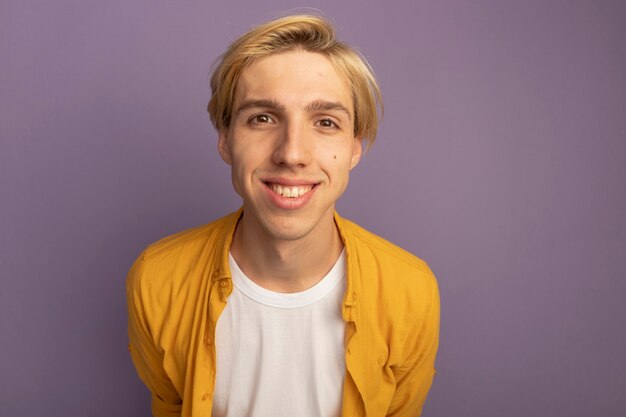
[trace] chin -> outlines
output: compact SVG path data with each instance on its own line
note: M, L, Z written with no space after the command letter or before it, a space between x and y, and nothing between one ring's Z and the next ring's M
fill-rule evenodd
M295 241L304 238L311 232L312 228L302 224L295 224L302 221L287 220L276 224L265 224L267 234L279 240L290 241Z

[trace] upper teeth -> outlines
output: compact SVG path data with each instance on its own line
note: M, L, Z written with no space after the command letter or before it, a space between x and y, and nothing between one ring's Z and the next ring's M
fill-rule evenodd
M294 186L290 187L277 184L269 184L270 188L276 193L283 196L292 198L302 196L311 190L312 186Z

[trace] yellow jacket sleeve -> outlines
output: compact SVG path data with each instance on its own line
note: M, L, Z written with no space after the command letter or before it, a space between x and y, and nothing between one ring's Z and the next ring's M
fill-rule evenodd
M153 417L173 417L181 415L182 401L179 394L171 382L163 367L163 351L158 347L153 338L150 331L149 317L145 306L150 304L149 296L141 289L145 279L144 253L135 262L127 277L127 289L129 349L131 357L140 378L151 392Z
M439 338L440 304L438 288L434 280L427 312L417 332L413 334L408 345L410 350L408 357L411 358L407 364L396 369L396 390L387 413L388 417L417 417L421 415L423 406L432 383L435 372L435 362Z

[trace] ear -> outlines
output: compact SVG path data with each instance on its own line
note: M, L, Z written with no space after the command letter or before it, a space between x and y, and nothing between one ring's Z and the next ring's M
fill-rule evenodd
M218 151L222 159L229 165L231 165L232 161L230 153L229 145L227 135L227 130L224 129L219 132L218 145Z
M354 139L353 150L350 165L350 170L351 170L359 163L362 153L362 138L356 138Z

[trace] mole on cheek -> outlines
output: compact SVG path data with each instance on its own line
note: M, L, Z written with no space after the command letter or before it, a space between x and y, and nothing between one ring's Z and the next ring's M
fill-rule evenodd
M337 156L335 155L334 154L333 159L337 159Z

